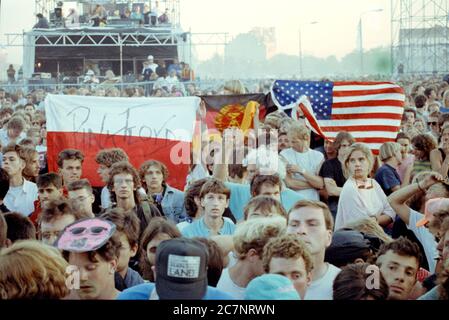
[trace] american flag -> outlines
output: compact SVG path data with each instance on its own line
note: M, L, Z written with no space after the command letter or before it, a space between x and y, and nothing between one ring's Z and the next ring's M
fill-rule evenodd
M356 141L366 143L375 153L384 142L394 141L399 130L403 112L405 96L402 87L390 82L342 82L320 81L301 81L275 80L270 91L274 102L282 110L292 109L292 115L298 108L302 110L312 129L326 139L333 140L339 131L345 131L352 134Z

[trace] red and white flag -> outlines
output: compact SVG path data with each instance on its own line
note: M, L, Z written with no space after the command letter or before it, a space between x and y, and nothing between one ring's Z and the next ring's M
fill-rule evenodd
M88 178L93 186L101 186L102 182L97 172L98 165L95 161L95 157L98 151L108 148L121 148L128 154L130 161L137 170L144 161L152 159L161 161L168 167L169 173L168 183L173 186L182 190L185 185L185 181L189 168L191 144L195 127L196 111L200 103L200 98L196 97L174 98L126 98L92 97L61 95L48 95L45 101L45 107L47 122L47 130L48 162L50 171L58 171L57 158L60 151L69 148L81 150L85 157L83 165L83 177Z

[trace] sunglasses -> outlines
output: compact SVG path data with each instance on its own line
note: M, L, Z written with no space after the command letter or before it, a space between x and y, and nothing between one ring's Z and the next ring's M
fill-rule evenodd
M430 125L435 126L439 123L437 122L430 122L426 123L430 126Z
M373 189L374 187L372 180L369 182L371 182L369 186L368 186L364 184L361 185L357 184L358 189Z
M73 235L77 235L77 236L88 233L88 234L93 235L99 235L109 230L107 228L98 226L96 228L95 226L93 227L88 228L84 227L79 227L71 229L68 231Z

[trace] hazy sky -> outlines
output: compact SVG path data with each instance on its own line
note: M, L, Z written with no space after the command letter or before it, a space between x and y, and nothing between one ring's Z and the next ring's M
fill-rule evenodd
M180 0L181 6L181 25L186 30L190 30L194 33L227 32L232 36L246 32L255 27L276 27L277 53L298 54L299 40L299 27L302 31L303 53L323 57L334 55L340 57L356 48L357 28L361 13L376 9L383 9L383 11L363 14L363 32L364 48L369 49L378 46L388 46L390 42L390 0L230 0ZM4 33L20 33L24 30L30 29L35 22L34 13L34 0L1 0L2 8L0 20L0 45L5 43ZM220 50L214 46L204 46L195 48L201 58L206 58ZM15 63L21 63L22 59L20 50L15 49L7 49L8 61ZM319 23L311 25L310 21L316 21Z

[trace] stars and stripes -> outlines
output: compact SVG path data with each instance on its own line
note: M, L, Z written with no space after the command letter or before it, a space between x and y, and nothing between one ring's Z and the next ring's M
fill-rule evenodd
M384 142L394 141L399 130L403 112L405 96L402 87L390 82L341 82L319 81L298 81L278 80L273 83L271 90L273 100L278 107L283 110L300 108L314 131L327 139L333 139L341 131L350 132L358 142L363 142L368 144L372 150L377 151Z

